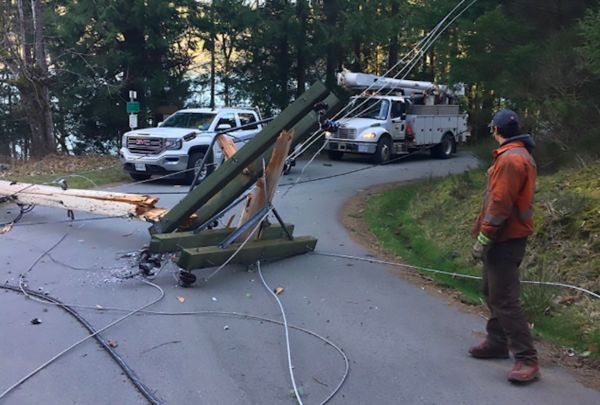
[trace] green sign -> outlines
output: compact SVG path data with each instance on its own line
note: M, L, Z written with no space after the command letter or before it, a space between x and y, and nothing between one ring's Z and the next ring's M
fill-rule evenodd
M126 107L127 113L138 113L140 110L140 103L136 101L131 101L133 102L127 102L127 106Z

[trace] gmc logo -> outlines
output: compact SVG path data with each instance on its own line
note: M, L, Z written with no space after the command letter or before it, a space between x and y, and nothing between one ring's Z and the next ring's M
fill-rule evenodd
M150 145L150 140L140 139L136 139L135 142L136 145Z

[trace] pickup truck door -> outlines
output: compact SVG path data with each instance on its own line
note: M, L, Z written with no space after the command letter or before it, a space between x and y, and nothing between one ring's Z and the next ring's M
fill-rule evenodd
M247 143L250 139L254 138L259 132L260 128L259 124L250 125L253 123L257 123L257 119L254 113L250 112L240 112L236 114L238 119L241 126L246 126L246 127L236 132L236 136L243 140L243 144ZM242 146L238 145L238 149Z

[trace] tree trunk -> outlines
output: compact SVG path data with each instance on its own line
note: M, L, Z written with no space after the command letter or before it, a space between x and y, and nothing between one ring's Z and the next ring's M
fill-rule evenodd
M399 33L392 27L392 33L389 44L388 53L388 58L387 71L395 68L398 61L399 43ZM392 21L398 21L397 17L399 12L399 0L391 0L391 12L390 16ZM390 72L393 77L394 72Z
M215 74L216 76L215 60L216 35L214 2L211 4L210 13L211 28L210 37L211 46L210 51L210 108L213 109L215 108Z
M335 86L337 81L336 78L336 69L339 63L338 57L339 53L337 48L339 48L339 43L337 39L337 32L336 32L339 9L338 0L328 0L323 2L324 11L327 30L327 36L326 85L331 88Z
M40 0L31 0L27 3L22 0L17 0L17 10L12 20L16 25L8 28L19 34L12 36L6 36L2 39L8 43L7 50L10 49L6 55L0 53L0 61L9 68L14 78L14 83L20 93L23 106L31 132L31 153L24 153L23 157L32 157L39 158L56 151L54 136L54 129L48 83L48 68L46 58L46 50L43 29L43 21ZM6 22L12 19L5 19Z
M37 158L41 158L56 151L54 140L54 132L50 108L48 87L44 83L34 82L21 83L27 79L23 79L18 86L21 96L21 101L24 107L31 132L31 144L30 157Z
M296 66L297 71L296 78L297 83L296 96L299 97L305 91L306 83L306 64L305 49L307 22L307 14L308 8L305 0L297 0L296 5L296 15L299 25L300 32L298 34L296 46Z

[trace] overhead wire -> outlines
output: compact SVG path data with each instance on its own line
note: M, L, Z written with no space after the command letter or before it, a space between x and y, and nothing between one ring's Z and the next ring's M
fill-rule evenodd
M463 9L449 22L444 27L444 24L448 19L460 6L466 2L466 0L461 0L424 38L415 45L415 47L387 71L382 75L385 77L398 66L403 63L410 55L414 53L412 59L399 70L391 79L394 79L401 75L403 80L412 70L418 61L430 48L450 25L472 6L478 0L473 0ZM374 93L367 96L340 119L341 122L371 99L379 95L389 85L384 82ZM307 140L299 150L292 153L291 157L295 158L303 153L319 139L322 134L321 129L317 129ZM379 82L375 81L360 93L365 94ZM348 105L332 117L333 121L346 109L351 105ZM393 90L391 87L385 95L389 95ZM326 144L319 149L319 153L325 148ZM367 110L363 109L358 115Z

